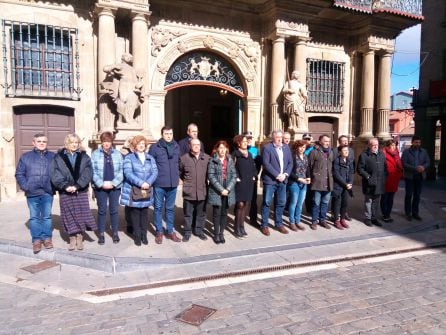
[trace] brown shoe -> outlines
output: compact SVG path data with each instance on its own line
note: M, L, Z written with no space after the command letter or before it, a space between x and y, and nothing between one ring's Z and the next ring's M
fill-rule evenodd
M289 229L293 231L297 231L297 229L296 224L290 224L289 227Z
M36 254L40 252L42 248L42 245L41 240L35 240L33 243L33 253Z
M343 230L344 228L342 225L340 220L336 220L335 223L335 227L340 230Z
M313 223L310 225L310 227L312 230L317 230L318 224L318 222L316 221L315 222L311 222Z
M155 240L156 244L162 244L163 240L163 233L157 233L155 237Z
M43 244L46 249L51 249L53 248L53 244L51 238L44 240Z
M288 234L290 232L282 225L277 228L277 229L280 233L284 234Z
M174 242L181 242L181 239L177 236L175 232L170 233L172 234L166 234L166 238L172 240Z
M304 231L305 229L304 225L300 223L298 224L296 224L297 229L300 229L298 230Z
M341 225L345 228L349 228L349 226L346 221L345 219L341 219L340 221Z
M326 221L322 221L320 224L321 226L327 229L331 229L331 227Z
M269 228L267 227L263 227L262 226L261 231L265 236L269 236L270 235Z

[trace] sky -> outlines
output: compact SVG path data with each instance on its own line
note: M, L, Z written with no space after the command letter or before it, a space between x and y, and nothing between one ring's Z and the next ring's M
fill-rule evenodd
M419 78L420 56L421 23L415 26L405 30L396 38L395 49L392 61L391 88L392 95L401 91L409 91L413 87L418 88Z

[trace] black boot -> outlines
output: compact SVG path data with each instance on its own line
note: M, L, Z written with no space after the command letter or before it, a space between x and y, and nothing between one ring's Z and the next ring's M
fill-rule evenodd
M216 244L217 244L221 243L220 238L220 228L218 224L214 224L214 235L213 239Z
M240 227L241 234L244 236L247 236L248 235L245 230L244 223L245 222L243 222Z

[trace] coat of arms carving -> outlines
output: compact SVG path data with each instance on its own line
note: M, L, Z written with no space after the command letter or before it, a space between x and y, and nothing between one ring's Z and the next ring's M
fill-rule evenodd
M201 57L201 58L200 62L196 63L195 59L191 59L190 64L191 65L190 70L189 69L190 74L194 74L198 73L201 77L206 78L213 74L216 77L220 76L220 72L219 68L220 64L216 59L214 63L209 62L210 58L206 57Z

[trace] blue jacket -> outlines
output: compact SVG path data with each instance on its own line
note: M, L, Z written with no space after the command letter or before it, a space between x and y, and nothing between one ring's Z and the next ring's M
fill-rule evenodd
M34 149L22 155L17 166L15 175L17 182L27 197L39 196L46 194L52 195L54 192L51 184L50 175L50 166L56 154L47 150L42 152L36 149Z
M131 153L126 156L124 160L124 182L121 191L121 196L120 203L121 205L139 208L150 207L153 203L153 197L150 198L144 201L133 201L131 194L132 194L131 189L133 185L136 186L141 187L144 182L153 185L158 175L157 165L153 157L147 153L145 153L146 158L143 166L136 153Z
M149 150L149 154L155 159L157 166L158 172L158 176L154 182L153 186L158 187L177 187L179 183L180 150L180 149L176 141L172 140L174 148L173 149L173 153L171 158L168 157L166 149L161 146L159 141L151 145Z
M265 184L270 184L274 185L280 183L275 179L280 173L280 168L279 157L273 144L274 143L269 143L264 146L261 154L262 160L263 171L262 172L262 182ZM289 176L292 171L293 164L291 152L288 145L282 145L283 155L283 173L285 173ZM287 183L287 179L285 179L284 183Z
M93 180L92 178L93 187L98 188L102 188L104 180L103 181L104 169L104 150L100 147L92 153L91 158L93 170ZM113 186L117 189L121 188L124 179L123 172L123 161L122 154L114 148L111 148L111 156L113 164L114 175L114 179L112 181Z
M415 153L414 149L411 147L403 151L401 160L403 167L403 174L405 179L413 179L414 175L420 174L416 170ZM418 165L424 166L425 170L422 174L422 178L425 179L426 177L426 171L430 165L430 159L428 154L426 150L420 147L420 150L418 160Z

